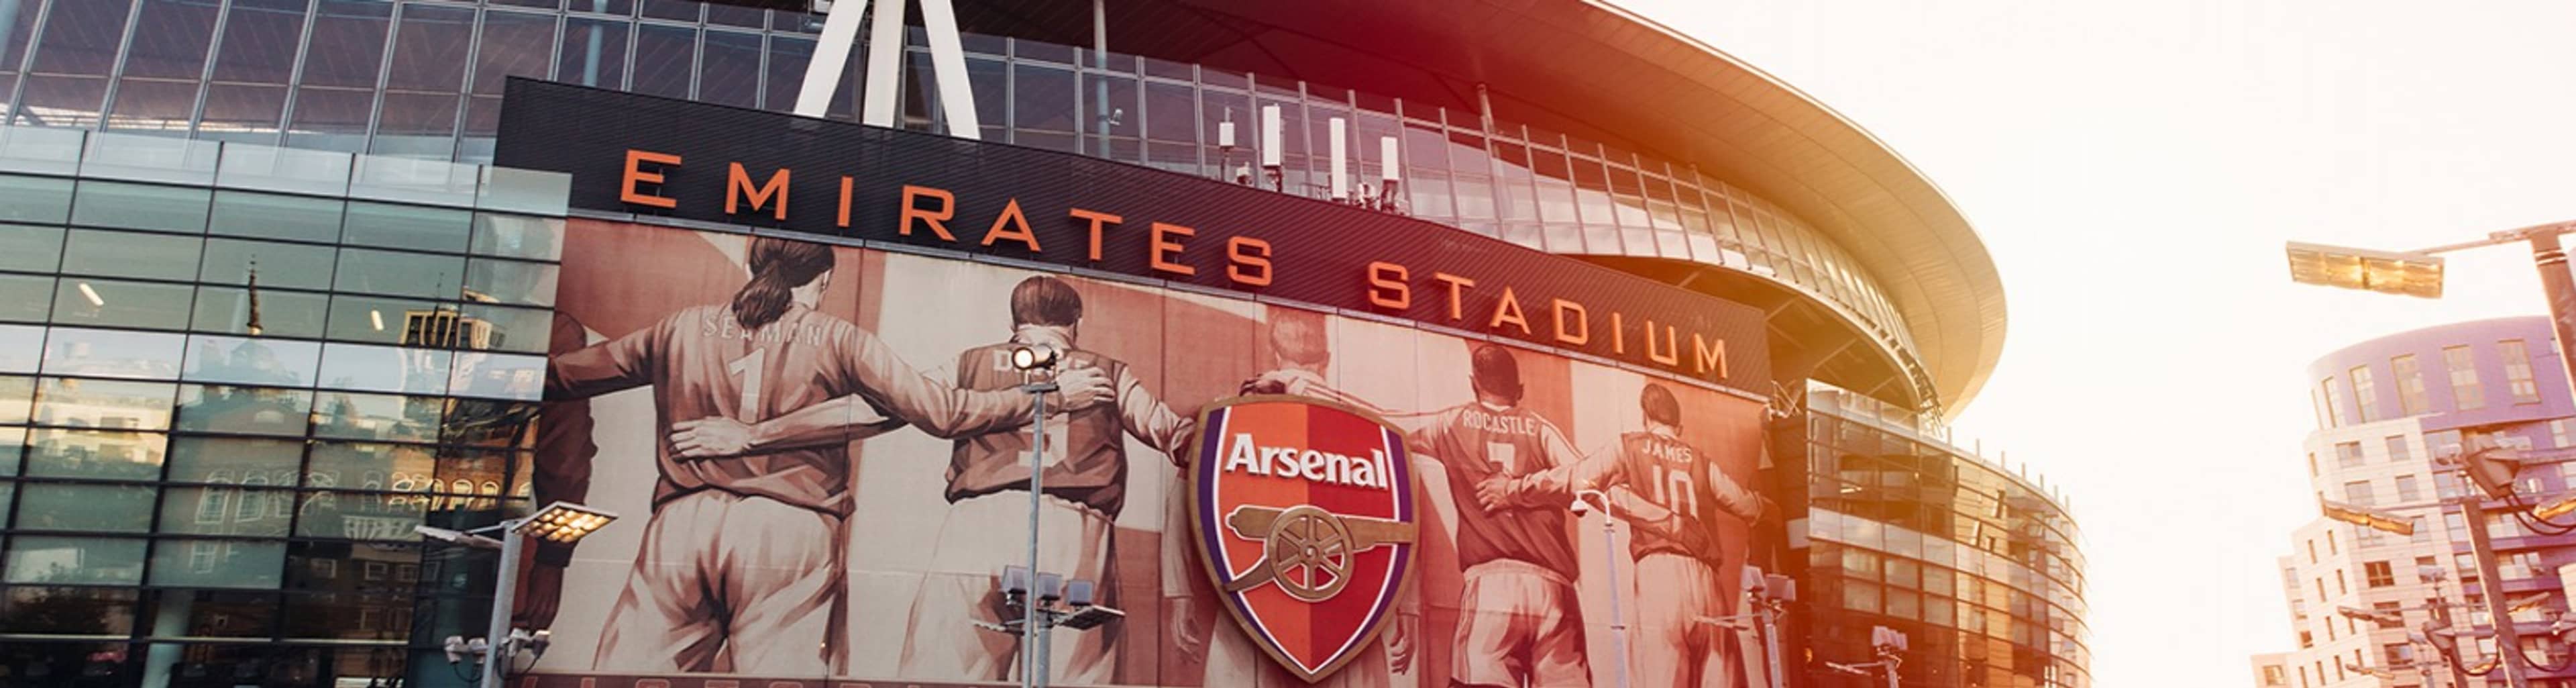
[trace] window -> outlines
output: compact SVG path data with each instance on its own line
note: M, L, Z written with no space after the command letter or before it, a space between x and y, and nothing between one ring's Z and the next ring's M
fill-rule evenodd
M2416 543L2430 542L2430 530L2423 516L2411 516L2412 532L2410 541ZM2430 557L2421 559L2423 564L2430 565Z
M2352 468L2362 466L2365 460L2360 443L2356 442L2343 442L2335 445L2338 457L2338 468Z
M2389 561L2371 561L2364 564L2366 587L2371 588L2389 587L2395 585L2395 578Z
M2517 404L2539 403L2540 399L2527 347L2523 339L2499 341L2499 354L2503 361L2509 389Z
M2366 507L2375 505L2375 498L2371 485L2368 481L2350 481L2345 484L2344 488L2347 502L2355 506Z
M2413 475L2402 475L2395 478L2396 499L2399 504L2408 504L2418 501L2421 497L2419 479Z
M2419 365L2414 356L2410 354L2393 357L2391 363L2398 387L2402 413L2409 416L2418 415L2428 412L2429 408L2428 400Z
M2387 436L2385 440L2385 448L2390 463L2403 463L2408 461L2412 456L2406 436Z
M2328 418L2328 425L2332 427L2339 426L2346 421L2341 402L2342 398L2340 378L2329 377L2321 381L2321 392L2323 396L2323 407Z
M2552 440L2552 447L2562 448L2570 446L2570 419L2551 420L2548 425Z
M2377 404L2375 385L2371 371L2367 366L2351 368L2349 372L2354 398L2360 422L2372 422L2380 419Z
M2337 584L2336 589L2338 595L2348 594L2349 590L2348 585L2348 578L2343 570L2339 569L2336 572Z
M2483 392L2477 373L2471 349L2466 346L2446 347L2443 352L2452 388L2456 410L2464 411L2484 408Z

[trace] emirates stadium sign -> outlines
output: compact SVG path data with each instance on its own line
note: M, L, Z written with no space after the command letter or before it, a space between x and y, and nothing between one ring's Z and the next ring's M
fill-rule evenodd
M1266 654L1295 675L1311 683L1333 673L1371 647L1413 573L1419 519L1402 433L1383 421L1355 409L1306 398L1268 395L1240 397L1215 404L1203 412L1190 471L1190 513L1196 547L1228 613Z

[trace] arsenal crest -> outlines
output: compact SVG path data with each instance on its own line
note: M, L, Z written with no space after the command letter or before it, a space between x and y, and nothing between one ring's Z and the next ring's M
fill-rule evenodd
M1412 573L1419 518L1402 433L1361 410L1301 397L1247 396L1221 402L1202 412L1188 491L1194 540L1229 614L1265 652L1291 672L1311 683L1333 673L1374 642Z

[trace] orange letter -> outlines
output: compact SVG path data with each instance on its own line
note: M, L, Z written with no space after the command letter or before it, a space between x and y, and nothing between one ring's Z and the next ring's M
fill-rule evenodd
M1721 380L1727 376L1726 343L1723 339L1716 340L1713 349L1699 333L1695 332L1693 336L1697 372L1705 374L1714 369L1717 378Z
M1662 339L1663 346L1657 346L1658 339L1654 331L1655 323L1651 320L1646 320L1645 325L1648 348L1648 359L1669 366L1678 366L1679 362L1678 340L1675 328L1669 325L1665 326L1666 331Z
M1489 329L1499 328L1503 324L1512 324L1517 326L1524 335L1529 334L1530 330L1521 308L1511 287L1507 285L1488 324Z
M1001 239L1015 239L1025 244L1032 253L1041 252L1040 245L1029 229L1025 216L1015 198L1012 198L981 241L981 245L989 247ZM1005 226L1016 227L1016 231L1005 231Z
M1124 220L1121 216L1078 208L1071 209L1071 217L1088 220L1089 228L1089 260L1095 262L1101 260L1102 252L1102 238L1105 225L1119 223Z
M948 191L936 188L907 185L902 188L902 208L899 234L910 237L914 220L919 219L942 240L954 242L956 238L943 226L954 214L954 196ZM936 199L939 204L936 211L925 211L916 207L915 200L920 197Z
M1368 299L1375 306L1397 310L1404 310L1410 307L1409 271L1405 266L1385 262L1373 261L1368 266L1370 287L1368 291Z
M853 179L848 176L841 176L839 183L839 200L836 226L844 228L849 227L851 207L853 195Z
M1449 316L1454 320L1462 319L1463 315L1461 301L1463 289L1472 287L1477 283L1470 279L1435 271L1434 279L1447 284L1449 311Z
M1588 343L1588 319L1585 307L1577 303L1559 299L1553 299L1553 304L1555 331L1554 335L1556 340L1562 343L1579 346ZM1568 312L1572 313L1572 322L1577 326L1571 333L1568 328Z
M1195 275L1195 270L1189 266L1171 262L1169 258L1178 255L1183 249L1182 245L1176 241L1168 240L1167 236L1189 237L1196 233L1192 228L1153 221L1150 226L1150 247L1151 251L1149 265L1154 271L1169 272L1181 275Z
M1623 317L1621 313L1615 311L1610 314L1611 328L1613 332L1613 353L1618 354L1625 354Z
M1251 286L1269 286L1272 282L1271 245L1266 241L1245 237L1229 237L1227 243L1230 263L1227 276L1235 283Z
M641 163L648 162L664 165L677 166L682 162L681 156L633 149L629 149L626 154L621 183L621 202L664 208L676 208L676 199L639 192L638 187L641 183L661 184L666 178L661 172L646 172L641 169Z
M784 220L787 210L788 198L788 183L792 174L788 168L780 168L764 183L757 189L753 188L744 167L739 162L731 162L729 166L729 178L725 204L726 214L737 213L737 198L747 196L750 207L755 211L775 198L773 214L777 220Z

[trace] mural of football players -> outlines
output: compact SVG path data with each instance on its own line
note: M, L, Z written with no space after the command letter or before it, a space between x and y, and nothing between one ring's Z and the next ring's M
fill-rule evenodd
M1629 549L1634 561L1635 599L1646 602L1637 606L1633 653L1638 685L1695 686L1725 688L1741 685L1727 654L1721 628L1706 622L1727 615L1729 605L1722 598L1722 560L1715 520L1721 512L1749 523L1762 515L1762 500L1715 468L1715 459L1681 440L1682 411L1674 394L1660 383L1645 384L1639 402L1646 421L1642 430L1623 434L1614 450L1602 452L1584 466L1594 474L1576 479L1604 491L1609 512L1630 525Z
M1408 445L1442 465L1457 512L1454 537L1464 579L1459 604L1466 611L1457 628L1451 685L1505 688L1587 688L1591 682L1576 585L1580 569L1565 510L1573 495L1560 468L1578 465L1583 459L1556 425L1521 404L1523 391L1518 362L1510 351L1495 344L1476 344L1470 355L1470 383L1476 400L1418 417L1389 418L1408 430Z
M758 236L748 246L749 279L729 302L685 308L633 333L551 357L546 393L549 400L579 399L650 385L661 435L687 432L694 458L673 442L656 442L658 477L637 561L606 621L595 661L599 669L656 672L720 672L777 676L825 676L836 656L844 580L843 525L852 512L847 440L772 450L753 450L749 423L820 404L860 405L943 438L1010 431L1025 424L1032 410L1028 395L1015 391L963 391L926 376L902 361L873 334L841 318L817 311L836 262L829 246ZM1109 379L1096 369L1072 368L1059 377L1063 406L1080 410L1107 396ZM722 419L681 431L674 419ZM579 460L576 454L546 457L553 461Z
M1172 621L1176 648L1192 656L1205 652L1205 685L1295 686L1304 684L1266 658L1247 636L1231 628L1221 614L1200 614L1189 582L1201 579L1189 539L1187 500L1169 499L1163 550L1164 594L1177 602ZM1331 354L1328 321L1322 313L1276 308L1269 310L1267 328L1274 368L1242 383L1241 393L1304 396L1377 412L1382 408L1329 385ZM1363 652L1337 672L1312 685L1351 688L1384 688L1394 684L1396 673L1409 673L1414 657L1414 634L1419 630L1421 609L1418 595L1406 595L1377 647Z
M1077 579L1104 581L1113 527L1125 503L1128 468L1124 441L1130 436L1168 457L1181 456L1195 421L1177 415L1155 397L1126 363L1077 346L1084 306L1080 294L1063 279L1044 275L1025 278L1012 289L1009 303L1014 330L1007 340L961 352L957 366L959 387L974 390L1012 390L1045 374L1019 371L1008 362L1012 349L1042 344L1066 352L1063 368L1098 371L1105 376L1116 400L1049 418L1038 570ZM930 575L914 604L899 676L918 679L1000 681L1014 676L1018 637L977 628L974 622L1016 619L1001 603L993 573L1006 565L1025 565L1028 555L1022 537L1029 519L1029 433L1013 430L961 436L955 441L944 494L950 505L930 556ZM1067 684L1105 684L1113 681L1115 665L1106 633L1082 633L1052 642L1049 680Z

